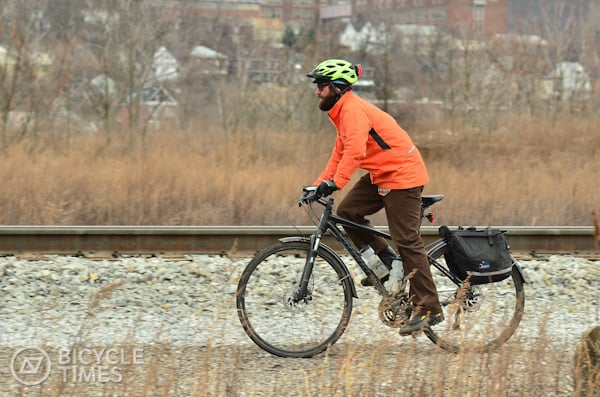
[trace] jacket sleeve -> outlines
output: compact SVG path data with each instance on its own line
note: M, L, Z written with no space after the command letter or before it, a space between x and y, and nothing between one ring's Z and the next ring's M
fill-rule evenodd
M336 165L335 172L332 179L334 180L337 186L341 189L350 181L352 175L359 167L366 154L366 148L370 127L371 129L369 118L360 108L354 107L346 110L342 116L340 128L340 140L343 144Z

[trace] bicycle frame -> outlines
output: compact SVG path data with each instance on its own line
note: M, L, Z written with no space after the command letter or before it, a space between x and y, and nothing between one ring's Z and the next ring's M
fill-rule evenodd
M336 215L332 212L334 200L332 197L326 200L320 199L315 201L325 207L320 219L317 229L314 234L310 236L310 246L305 265L302 275L299 289L293 300L297 302L306 298L308 285L312 272L316 255L324 235L329 231L351 256L357 263L366 276L373 280L375 289L383 296L388 296L389 293L383 284L365 262L360 254L346 235L339 227L340 226L358 229L383 238L390 241L392 238L390 234L376 229L372 227L363 225ZM458 286L461 284L461 280L456 277L434 259L428 255L429 263L435 267ZM421 218L425 217L424 210L429 206L421 206ZM431 244L435 245L443 242L439 240Z

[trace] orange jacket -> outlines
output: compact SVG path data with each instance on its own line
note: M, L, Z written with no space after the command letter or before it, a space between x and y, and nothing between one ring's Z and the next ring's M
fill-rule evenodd
M370 173L372 183L382 188L397 189L406 189L424 185L429 182L427 170L420 153L409 136L397 123L394 118L374 105L356 95L350 90L341 97L328 114L337 131L335 144L326 167L314 184L318 185L323 180L333 179L340 190L349 182L352 175L359 167Z

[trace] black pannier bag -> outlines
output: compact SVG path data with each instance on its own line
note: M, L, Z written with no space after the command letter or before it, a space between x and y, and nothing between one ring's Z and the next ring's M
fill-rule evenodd
M470 276L470 284L481 284L501 281L509 277L513 263L509 250L509 245L504 231L491 228L477 229L473 227L466 228L460 227L456 230L451 230L446 226L440 226L439 233L449 245L444 256L450 271L462 280Z

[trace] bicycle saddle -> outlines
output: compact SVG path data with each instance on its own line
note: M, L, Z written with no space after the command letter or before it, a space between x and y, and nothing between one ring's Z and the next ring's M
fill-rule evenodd
M439 194L437 195L422 195L421 199L424 207L428 207L439 201L443 200L444 196L443 194Z

